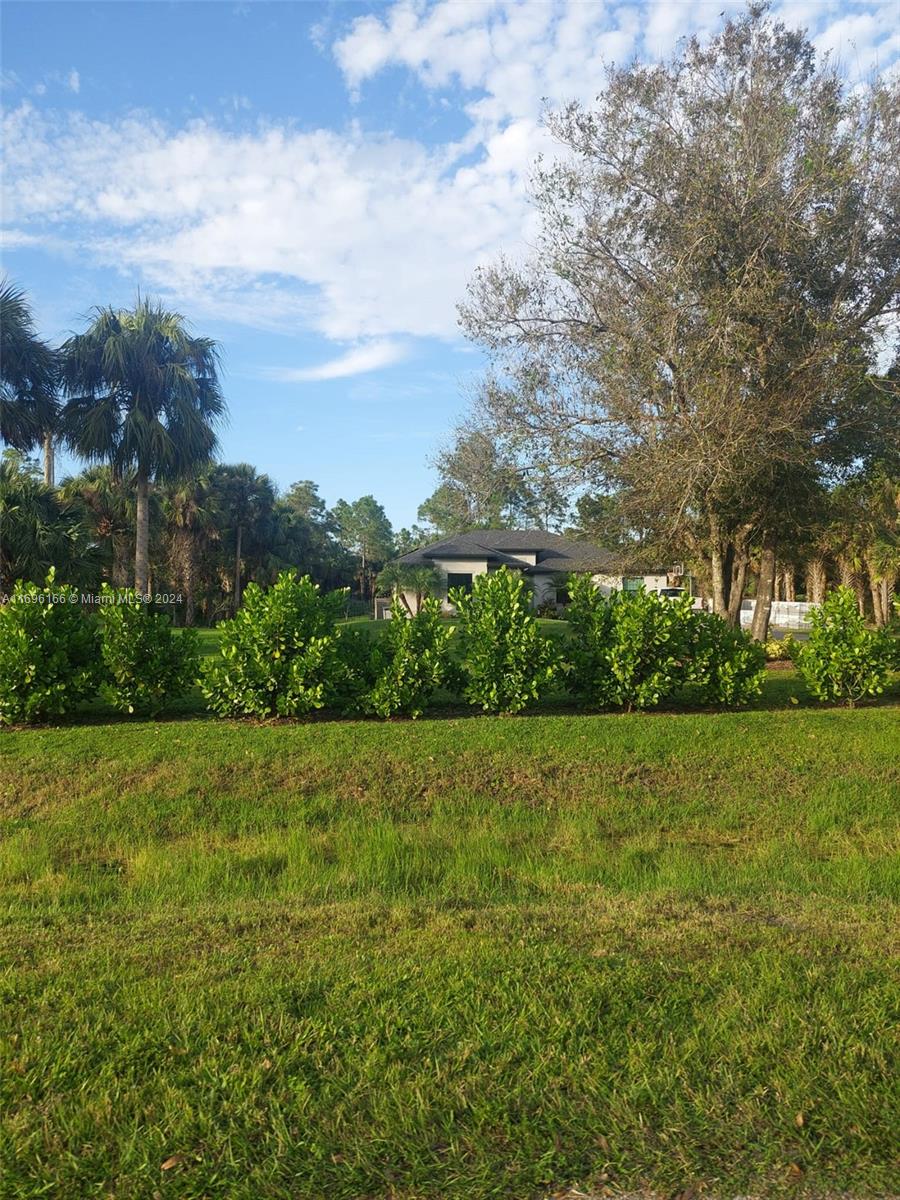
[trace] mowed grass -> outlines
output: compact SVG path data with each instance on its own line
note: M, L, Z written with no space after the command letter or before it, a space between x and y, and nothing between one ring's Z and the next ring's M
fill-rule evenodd
M894 703L851 710L778 706L799 687L791 672L778 672L757 712L429 719L414 722L315 721L264 725L197 718L156 722L91 720L0 735L2 1006L0 1196L142 1198L478 1200L493 1196L528 1200L567 1188L702 1188L703 1196L891 1196L897 1186L898 849L900 710Z

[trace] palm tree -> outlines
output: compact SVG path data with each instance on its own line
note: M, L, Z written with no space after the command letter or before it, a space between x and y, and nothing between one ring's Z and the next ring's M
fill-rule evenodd
M200 553L218 536L216 521L217 513L209 475L202 474L194 478L169 484L162 495L162 505L168 528L169 560L173 580L185 595L185 626L194 626Z
M415 614L421 610L422 602L426 596L434 595L440 588L440 578L435 568L429 564L413 565L409 564L405 565L395 561L387 564L377 576L376 584L379 591L390 593L395 601L399 599L410 616L415 615L406 597L407 592L415 594Z
M18 451L8 449L0 462L0 517L4 533L0 545L0 592L7 592L18 578L41 584L51 566L56 568L60 581L71 581L90 587L95 585L99 566L90 533L77 502L67 500L43 482L38 468Z
M31 310L23 291L5 279L0 286L0 438L16 450L27 452L42 444L44 449L44 481L49 486L53 486L53 437L59 414L56 391L57 387L58 359L54 351L37 337Z
M80 475L64 479L59 490L64 499L79 503L86 514L93 537L103 549L109 580L114 587L126 587L128 583L128 544L133 541L135 523L134 504L129 494L133 489L133 479L118 480L110 466L101 465L89 468Z
M260 541L260 534L273 516L276 499L275 488L268 476L257 472L249 463L218 465L210 477L220 513L234 532L233 607L235 614L240 606L242 593L242 560L247 550L245 536L249 538L251 547Z
M63 417L64 434L72 450L90 461L107 461L120 478L134 471L136 507L135 589L146 594L149 578L149 494L151 482L184 478L209 462L218 445L213 427L225 416L226 408L217 379L218 351L212 339L190 337L183 317L147 300L139 299L134 311L99 309L87 332L69 338L61 349L63 387L68 398Z

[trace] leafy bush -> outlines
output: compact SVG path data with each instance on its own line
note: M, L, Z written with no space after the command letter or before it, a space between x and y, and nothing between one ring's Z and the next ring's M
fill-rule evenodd
M613 610L607 600L594 584L589 575L572 575L569 584L569 602L566 612L570 633L566 648L568 665L567 687L582 703L600 706L611 703L612 681L610 658Z
M97 626L94 618L80 607L78 589L65 585L55 585L52 568L44 586L18 581L6 605L0 606L0 723L30 722L65 713L96 693L101 671Z
M570 655L572 667L569 678L570 689L585 703L598 706L617 705L630 710L651 708L679 693L691 678L692 612L690 595L673 600L642 590L627 593L614 591L605 599L586 575L572 577L569 588L568 620L571 632Z
M810 615L812 630L808 640L798 653L797 662L808 688L821 701L844 699L850 707L858 700L883 692L893 660L894 650L890 636L881 631L868 630L859 611L853 589L840 587L828 595L822 605L812 609Z
M734 705L748 702L761 692L765 655L742 631L731 628L715 614L694 610L689 594L673 600L642 590L633 593L613 592L607 600L596 588L588 576L573 576L569 586L568 622L571 630L569 688L582 702L594 706L614 705L643 710L683 695L690 687L693 697L701 702Z
M197 681L199 668L197 632L187 628L176 634L173 630L170 617L142 601L133 589L114 589L104 584L101 593L102 600L99 612L102 654L106 675L102 687L103 695L121 711L157 713L189 691Z
M372 648L372 668L373 682L364 700L365 710L384 717L403 712L415 718L421 714L436 689L449 684L454 673L449 650L453 630L442 621L440 600L425 597L416 616L406 618L396 615L388 624L383 636L374 641Z
M530 605L531 593L520 575L502 567L496 571L475 576L471 593L461 589L452 589L448 598L456 608L459 620L463 693L469 702L491 712L513 713L522 710L531 700L537 700L552 682L558 668L558 657L550 640L542 636Z
M707 704L740 705L760 696L765 673L766 654L763 648L740 629L730 627L723 619L713 613L694 611L689 616L691 634L689 679L696 689L697 698Z
M551 600L545 600L536 608L536 615L541 618L546 619L559 619L559 612L556 603Z
M763 645L766 661L788 661L794 658L797 647L796 639L789 633L781 639L770 636Z
M321 708L338 697L347 678L347 669L340 653L340 633L336 627L344 612L346 589L323 595L307 575L298 579L294 571L285 571L267 591L252 583L246 587L242 607L232 620L219 624L221 656L209 667L202 687L210 708L221 715L296 716Z

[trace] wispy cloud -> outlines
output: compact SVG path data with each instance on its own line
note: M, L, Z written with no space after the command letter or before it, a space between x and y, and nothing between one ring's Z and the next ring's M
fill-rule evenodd
M286 383L346 378L400 362L407 337L458 338L456 307L475 268L504 251L514 254L535 237L528 182L536 155L559 153L540 120L544 100L557 106L577 97L590 104L603 84L603 65L668 54L681 34L707 35L745 0L586 4L582 0L518 3L511 0L442 0L426 5L400 0L359 16L331 16L312 32L317 44L328 45L349 91L358 91L386 69L404 69L438 100L457 108L469 124L461 138L437 144L350 124L316 130L270 119L236 131L231 113L176 126L142 111L124 111L105 120L23 99L5 118L4 212L11 225L100 265L125 271L198 316L288 332L315 331L349 350L322 364L280 373ZM775 12L808 28L819 47L849 62L851 82L870 69L891 70L900 53L895 0L857 0L842 8L837 0L775 0ZM53 79L55 89L78 92L82 81L74 68ZM244 112L246 99L224 95L225 107ZM23 81L8 73L3 81L16 89Z
M408 348L402 343L385 340L379 340L358 346L335 358L310 367L296 368L273 368L266 371L266 376L278 382L290 383L327 381L354 376L381 369L403 361L408 355Z
M0 246L9 250L40 245L44 239L16 228L0 229Z

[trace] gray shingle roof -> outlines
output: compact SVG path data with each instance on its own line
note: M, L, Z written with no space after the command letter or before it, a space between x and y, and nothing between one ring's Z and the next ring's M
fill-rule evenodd
M449 538L418 549L400 558L400 562L407 565L420 565L440 558L485 559L489 562L517 567L527 574L535 574L580 571L602 571L615 569L615 556L609 551L591 544L538 530L479 530ZM534 552L538 558L535 566L525 566L509 554Z

